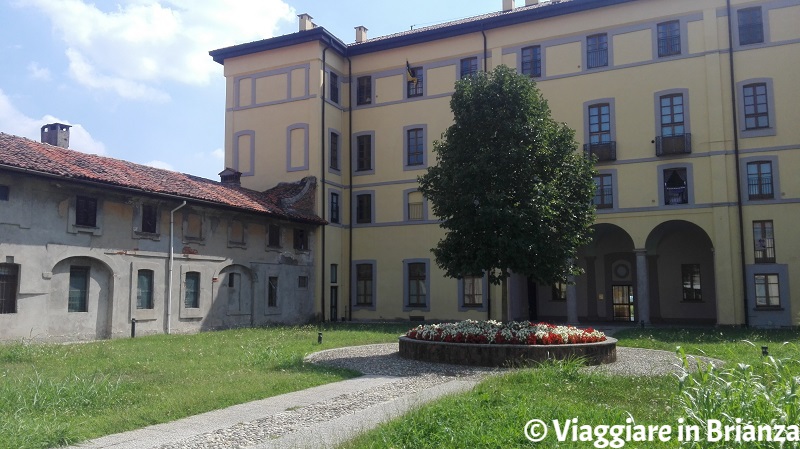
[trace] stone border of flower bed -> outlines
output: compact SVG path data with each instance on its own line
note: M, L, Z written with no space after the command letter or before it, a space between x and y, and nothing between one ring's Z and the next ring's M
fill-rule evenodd
M429 362L462 365L497 367L515 366L542 362L548 360L562 360L572 358L584 358L588 365L598 365L616 362L616 339L607 336L605 341L592 343L545 345L491 344L454 343L419 340L401 336L399 340L399 355L404 358Z

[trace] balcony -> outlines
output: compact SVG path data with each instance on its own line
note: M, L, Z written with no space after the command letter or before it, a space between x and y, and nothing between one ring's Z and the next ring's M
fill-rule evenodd
M592 155L596 156L598 162L611 161L616 161L616 144L615 140L610 142L590 144L584 144L584 153L587 158L591 157Z
M672 136L657 136L655 141L656 147L656 155L660 156L680 154L687 154L691 153L691 133L685 133L687 134Z
M686 187L683 187L665 187L664 192L664 199L665 205L688 204L688 191Z

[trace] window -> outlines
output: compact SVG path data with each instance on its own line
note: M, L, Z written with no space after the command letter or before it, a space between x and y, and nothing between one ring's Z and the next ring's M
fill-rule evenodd
M411 191L407 193L407 221L417 221L425 219L425 207L422 193L418 191Z
M551 297L553 301L567 301L567 282L556 282L552 287L552 295Z
M778 274L755 274L755 285L756 307L780 307L781 303L780 298L780 287Z
M686 168L676 168L674 169L668 169L663 171L664 187L664 205L687 204L688 202L687 172Z
M301 289L307 289L308 287L308 277L306 276L299 276L298 279L298 288Z
M184 304L185 308L199 308L200 284L200 272L186 272L185 277Z
M339 197L338 193L331 192L330 197L330 219L331 223L336 223L336 224L340 223L340 216Z
M424 165L424 134L422 128L415 128L407 131L407 154L407 165L411 166Z
M611 142L611 122L610 105L606 103L590 105L588 109L589 125L589 130L590 144L605 144Z
M340 160L339 151L339 134L332 132L330 134L330 147L329 164L331 169L338 170L340 169L339 158Z
M702 301L701 278L700 264L681 264L683 292L683 301Z
M362 105L371 104L372 90L372 83L371 76L363 76L357 78L357 105Z
M338 283L338 264L331 264L330 267L330 283L334 284Z
M747 173L748 199L753 200L757 200L770 199L774 198L772 168L772 163L769 161L759 161L755 162L751 162L747 164Z
M156 205L148 204L144 204L142 207L142 213L141 232L150 233L157 233L158 229L157 224L158 208Z
M661 119L661 136L666 137L683 135L685 130L684 121L684 103L682 94L672 94L660 97Z
M365 306L372 306L374 301L373 294L374 273L372 264L356 264L356 305Z
M608 64L608 38L606 33L592 35L587 37L587 68L591 69L592 68L607 66Z
M408 306L413 307L423 307L427 305L427 284L426 263L407 263L407 277L408 299Z
M229 224L228 233L229 245L238 245L245 246L246 234L245 227L244 223L238 220L231 220Z
M0 201L8 201L9 199L9 187L5 185L0 185Z
M356 196L356 223L363 224L372 223L372 194L360 194Z
M755 263L775 263L775 247L773 227L773 221L771 220L753 221L754 256Z
M770 124L767 89L767 83L755 83L743 86L744 114L745 120L744 124L746 130L769 128Z
M77 226L96 227L97 211L97 199L95 198L80 196L76 196L76 208L75 225Z
M268 227L268 247L279 248L281 247L280 240L280 229L279 225L270 224Z
M460 64L460 78L463 79L472 76L476 74L478 70L478 58L476 57L461 59Z
M357 138L356 148L357 152L356 157L356 171L367 171L372 170L372 135L359 135Z
M483 304L483 278L482 274L477 276L465 276L462 281L463 283L463 305L466 307L481 307Z
M68 312L88 312L88 303L87 299L88 295L88 291L89 267L79 267L70 267L69 293L68 300Z
M308 242L308 235L305 229L300 229L294 228L294 249L299 250L308 250L309 247Z
M738 17L739 45L746 45L764 42L764 38L763 21L761 7L752 7L738 10Z
M330 72L330 78L329 76L330 84L330 100L335 103L339 104L339 81L337 73Z
M153 270L148 270L144 269L142 270L138 270L137 277L137 309L154 309L153 292L153 284L154 274Z
M268 283L267 306L269 307L277 307L278 278L279 277L268 277Z
M672 21L657 24L658 57L662 57L682 54L681 53L680 26L680 22L676 20Z
M412 97L423 96L423 71L422 67L417 67L408 69L408 74L409 78L407 82L407 97L411 98Z
M598 209L613 208L613 199L612 174L600 174L593 177L595 184L595 194L592 203Z
M185 228L184 240L202 240L203 235L202 224L202 218L199 214L191 213L187 213L185 220Z
M541 46L532 46L521 49L521 62L522 74L526 75L532 78L535 77L541 77Z
M0 314L9 314L17 312L18 271L18 266L13 264L0 264Z

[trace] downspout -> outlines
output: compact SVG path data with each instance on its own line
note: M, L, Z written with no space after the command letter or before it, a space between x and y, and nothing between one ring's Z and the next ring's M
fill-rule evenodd
M181 205L170 211L170 234L169 257L168 284L167 292L166 309L167 313L166 318L166 334L171 334L171 307L172 301L173 279L174 251L174 213L178 210L185 206L188 203L184 200Z
M741 258L741 269L743 288L744 322L745 327L749 327L748 296L747 279L745 255L744 225L742 199L741 173L738 128L735 76L733 36L732 31L732 13L730 0L726 0L728 20L729 56L730 72L730 81L733 125L733 136L735 164L738 221L740 232L739 239Z
M326 165L325 161L326 151L325 141L326 135L325 125L326 101L326 90L327 84L326 79L326 53L329 48L329 44L326 44L322 54L322 82L321 105L321 207L321 215L324 221L326 214L326 191L325 187L326 177ZM321 321L325 323L325 280L326 232L326 225L321 225L321 268L320 278L321 296Z
M484 72L488 74L487 63L488 56L487 43L487 37L485 32L482 28L481 32L483 37L483 58Z
M347 297L348 309L348 319L352 322L352 292L353 288L352 281L355 278L352 276L353 264L353 226L352 219L353 215L352 211L353 189L353 183L352 150L353 146L352 137L353 127L352 123L353 119L352 90L352 60L348 55L348 80L349 84L348 113L348 158L349 176L348 183L350 194L350 214L348 230L349 235L348 242L348 270L350 281L347 283L348 287Z

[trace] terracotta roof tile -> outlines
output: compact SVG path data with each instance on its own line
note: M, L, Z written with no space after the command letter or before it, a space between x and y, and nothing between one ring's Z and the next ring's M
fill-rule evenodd
M298 182L292 191L280 185L263 193L195 176L142 165L122 160L84 153L34 141L26 138L0 133L0 168L5 167L31 171L36 173L75 180L87 181L159 195L175 196L187 200L195 200L291 220L322 224L327 223L311 211L293 209L282 206L282 201L297 195L303 187Z

